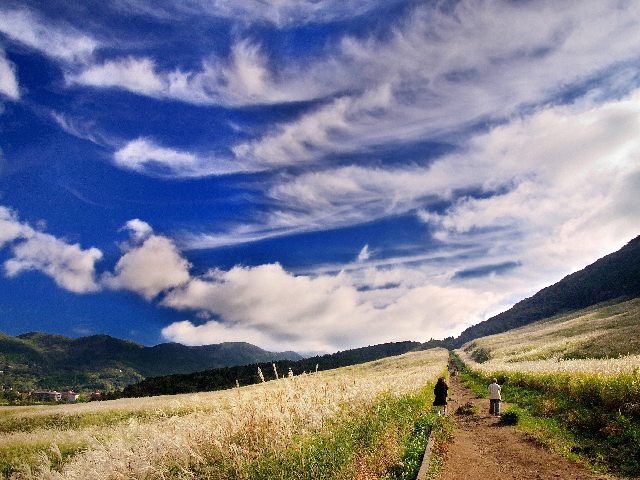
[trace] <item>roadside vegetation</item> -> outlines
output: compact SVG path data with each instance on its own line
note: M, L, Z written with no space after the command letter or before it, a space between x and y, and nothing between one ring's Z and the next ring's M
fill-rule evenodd
M291 376L281 371L279 380L225 391L101 402L80 405L25 407L0 417L0 425L4 432L0 440L0 470L6 478L25 479L48 478L139 478L302 479L323 478L332 479L373 478L402 479L415 477L427 437L436 419L431 414L433 380L445 369L448 355L442 348L392 357L360 365L310 374Z

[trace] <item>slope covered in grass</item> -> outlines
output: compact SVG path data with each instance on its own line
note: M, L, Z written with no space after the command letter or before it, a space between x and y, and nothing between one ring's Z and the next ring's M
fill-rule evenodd
M580 364L587 368L590 363L584 359L609 359L605 362L591 362L602 368L616 364L627 365L629 369L633 369L635 359L640 357L640 297L629 301L611 304L602 304L568 314L560 315L506 332L477 339L463 346L464 352L473 360L483 364L482 368L499 369L525 369L528 362L545 361L549 366L545 368L557 370L563 366L575 365L576 370Z

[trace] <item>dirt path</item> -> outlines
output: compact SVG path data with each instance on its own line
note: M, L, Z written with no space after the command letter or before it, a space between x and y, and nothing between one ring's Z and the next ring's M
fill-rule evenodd
M450 446L438 480L476 480L498 479L502 480L563 479L599 480L612 478L592 473L583 467L569 460L554 454L534 442L523 433L511 427L498 426L498 419L488 415L488 400L476 398L472 391L464 387L458 377L452 377L450 383L451 400L447 414L454 415L455 426L454 441ZM480 407L479 414L468 416L455 415L456 407L470 402Z

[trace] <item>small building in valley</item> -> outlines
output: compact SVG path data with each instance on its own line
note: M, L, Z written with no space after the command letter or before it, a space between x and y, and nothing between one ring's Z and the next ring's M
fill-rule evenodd
M69 391L64 392L61 394L62 400L63 400L69 403L76 403L79 397L79 394L74 392L73 390L69 390Z
M36 401L62 401L62 393L55 391L50 391L37 391L33 392L31 398Z

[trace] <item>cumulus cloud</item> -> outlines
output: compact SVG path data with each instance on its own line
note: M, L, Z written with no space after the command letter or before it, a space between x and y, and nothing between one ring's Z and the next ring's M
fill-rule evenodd
M149 237L153 233L153 229L148 223L143 221L139 219L132 219L127 222L123 228L124 229L129 231L131 236L134 241L139 242L143 241Z
M6 207L0 205L0 248L2 248L5 244L13 241L17 239L26 237L34 233L33 229L27 225L20 222L14 212Z
M48 56L70 62L83 62L88 60L96 49L100 46L99 42L93 38L76 30L68 25L54 25L25 9L14 9L0 8L0 31L9 38L41 52Z
M36 230L25 222L20 222L16 213L6 207L0 206L0 249L7 244L12 244L12 257L5 261L4 266L5 274L9 277L13 277L25 271L34 270L39 271L50 277L61 287L75 293L83 293L94 292L100 289L95 278L95 265L102 257L102 252L96 248L83 249L79 244L70 244L59 238Z
M168 293L162 303L173 308L188 310L203 310L218 316L222 321L212 320L198 326L188 321L174 323L163 330L163 335L168 339L192 345L207 343L232 338L258 343L272 349L296 348L305 351L329 351L369 343L435 336L442 336L460 330L474 321L480 320L484 309L494 306L495 295L451 286L425 285L411 289L399 289L386 305L376 305L364 299L347 275L294 276L277 264L248 268L236 267L228 271L212 271L205 277L192 280L187 284Z
M6 57L4 52L0 47L0 94L5 96L12 100L20 100L20 94L18 82L16 75L15 68Z
M106 286L113 289L124 289L136 292L149 301L162 292L180 285L188 281L190 277L189 273L190 263L184 259L172 241L164 236L154 235L150 226L145 222L135 219L128 222L126 227L130 232L134 244L124 246L127 250L118 261L113 273L105 273L102 278L102 283Z
M489 291L449 285L445 276L434 278L419 272L396 268L380 269L370 266L352 273L296 275L275 264L246 267L237 266L229 270L212 270L203 275L193 275L190 271L191 265L169 238L155 233L149 224L139 219L131 219L124 227L130 234L130 241L123 244L124 252L112 273L106 272L96 281L95 265L103 255L97 248L85 249L34 229L18 220L17 215L7 208L0 207L0 241L4 244L13 242L13 256L5 262L5 273L11 277L27 270L37 270L53 278L60 287L78 293L94 292L106 287L133 291L150 301L162 294L160 304L166 307L193 313L195 317L216 318L199 325L189 321L176 322L166 327L162 334L168 339L191 345L197 345L227 341L247 341L272 349L296 349L306 351L331 351L360 345L452 334L483 318L485 312L495 308L500 296Z
M130 233L130 241L122 244L125 251L116 264L113 272L104 272L98 282L96 275L96 264L103 256L102 252L95 247L84 249L79 244L71 244L50 234L44 233L33 228L27 222L21 222L15 212L0 205L0 249L8 244L12 244L12 255L4 264L5 274L9 277L14 277L23 272L31 270L39 271L50 277L61 287L75 293L86 293L99 291L105 287L115 289L124 289L136 292L148 300L152 299L162 292L181 285L190 279L189 271L190 265L170 239L163 236L155 235L150 225L139 219L132 219L123 227Z
M6 261L4 265L7 276L12 277L24 271L37 270L49 276L61 287L74 293L85 293L98 291L100 288L95 280L95 265L102 257L102 252L96 248L83 249L77 244L69 244L51 235L35 231L29 238L13 247L13 257Z

